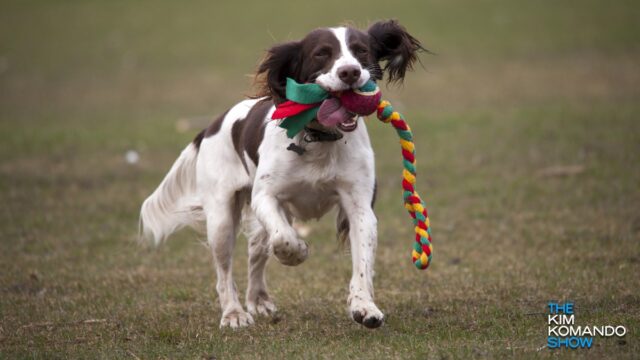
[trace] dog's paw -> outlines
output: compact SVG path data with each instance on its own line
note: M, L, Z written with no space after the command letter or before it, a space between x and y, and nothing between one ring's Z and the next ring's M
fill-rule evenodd
M384 323L384 315L377 307L373 302L369 301L365 301L354 299L351 303L349 308L352 319L356 322L366 327L371 329L379 327Z
M295 238L291 239L283 239L279 238L272 241L272 247L273 253L276 257L283 265L291 266L295 266L305 261L308 256L308 246L306 242Z
M242 309L240 308L232 308L224 312L220 324L220 328L229 327L235 329L248 326L254 323L253 317Z
M265 316L274 314L276 311L276 307L274 303L270 300L268 294L264 293L253 298L248 298L246 302L247 309L250 314L255 316L260 315L265 315Z

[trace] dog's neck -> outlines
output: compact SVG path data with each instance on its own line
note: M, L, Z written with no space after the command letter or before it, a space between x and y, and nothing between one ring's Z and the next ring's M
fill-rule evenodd
M338 130L326 127L322 125L315 119L306 126L301 133L296 136L297 141L289 144L287 150L292 151L301 156L307 152L307 144L316 142L327 143L336 142L344 137L343 133Z
M308 142L331 142L339 140L344 136L340 131L334 128L329 128L322 125L317 120L313 120L306 126L304 130L303 141Z

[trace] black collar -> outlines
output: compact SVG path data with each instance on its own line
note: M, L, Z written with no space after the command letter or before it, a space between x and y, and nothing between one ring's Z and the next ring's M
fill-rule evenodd
M339 140L344 136L340 131L334 132L329 132L323 131L318 129L305 126L304 131L303 140L308 143L315 142L331 142Z
M305 125L303 136L299 144L303 141L307 143L316 142L333 142L341 139L344 135L340 132L328 132L313 128L307 127ZM286 150L292 151L296 153L300 156L302 156L306 150L305 148L301 146L294 143L290 143Z

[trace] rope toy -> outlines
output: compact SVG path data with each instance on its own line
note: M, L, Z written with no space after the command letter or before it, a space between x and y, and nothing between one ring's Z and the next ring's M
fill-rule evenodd
M396 112L388 101L384 100L379 103L377 110L377 115L378 119L385 123L390 123L395 129L400 139L400 143L402 148L403 164L403 179L402 183L403 191L403 197L406 208L413 220L415 233L415 241L412 252L412 261L417 268L424 270L430 265L432 256L431 232L430 223L426 206L415 189L416 175L416 169L415 148L412 131L400 113Z
M388 101L381 99L381 92L376 83L370 80L359 89L345 91L338 93L329 93L316 84L300 84L291 78L287 78L286 91L287 101L277 105L271 119L285 119L278 125L287 130L287 137L292 138L315 118L322 124L328 126L334 126L341 122L352 118L354 113L359 115L366 116L376 112L379 120L392 125L395 129L400 139L403 161L403 178L402 182L404 205L414 222L415 239L412 252L412 260L417 269L425 269L430 265L432 256L431 231L426 205L415 189L416 177L416 169L415 148L412 131L402 115L394 109Z

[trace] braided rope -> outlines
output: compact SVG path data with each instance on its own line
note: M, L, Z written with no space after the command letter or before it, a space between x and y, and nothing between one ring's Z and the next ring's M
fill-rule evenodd
M412 260L415 266L419 269L426 269L431 262L432 253L431 234L430 224L427 211L425 204L415 189L416 175L416 170L415 147L413 141L413 136L410 128L400 113L396 112L388 101L384 100L379 103L377 110L377 115L378 119L385 123L389 123L395 128L400 139L400 143L402 148L403 164L404 165L402 187L405 207L414 221L415 241L412 252Z

